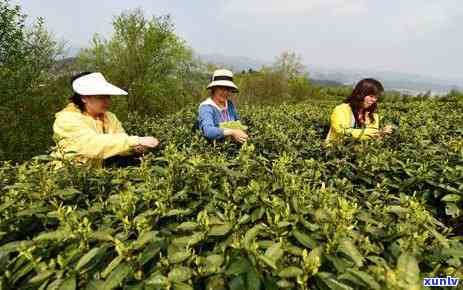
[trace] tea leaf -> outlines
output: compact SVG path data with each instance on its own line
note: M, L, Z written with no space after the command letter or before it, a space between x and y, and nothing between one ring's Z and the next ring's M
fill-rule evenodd
M79 271L80 270L81 270L95 260L97 260L103 256L106 251L106 248L96 247L92 249L83 256L81 258L77 263L75 268Z
M346 255L351 258L354 263L355 263L357 267L362 267L363 265L363 261L364 259L356 247L351 240L349 240L345 239L340 242L338 249L338 251Z
M7 254L13 252L19 251L22 248L27 248L35 244L34 241L15 241L4 244L0 248L0 252Z
M110 273L124 261L124 257L122 256L118 256L112 260L107 266L101 274L101 276L103 279L107 278Z
M197 232L199 233L194 233L193 235L176 238L172 240L172 244L177 245L175 246L182 247L193 246L195 245L204 239L204 235L205 234Z
M283 278L293 278L298 276L302 276L304 272L303 271L303 270L299 268L294 266L290 266L283 269L277 275Z
M353 290L353 288L335 279L333 275L329 273L323 272L319 272L316 274L318 278L320 278L323 282L329 289L336 290Z
M222 225L216 225L212 227L211 228L208 233L209 236L223 236L227 234L232 230L232 226L229 224L224 224Z
M230 264L230 265L226 271L226 274L229 275L237 275L248 272L250 268L251 267L249 262L247 259L243 258L239 258Z
M403 285L408 289L420 289L421 287L420 270L417 262L415 257L411 255L405 253L400 255L397 262L397 274L399 278L403 281Z
M60 285L58 289L61 290L73 290L77 289L76 277L72 276L63 281Z
M247 272L246 277L247 289L252 290L259 290L261 287L261 281L259 276L255 268L251 267L251 269Z
M106 279L104 283L103 288L104 290L108 290L113 289L119 286L133 271L130 265L126 263L122 263L116 267Z
M381 289L381 287L372 276L365 272L357 270L352 269L348 269L346 274L344 274L338 277L338 278L342 280L345 279L350 281L360 286L367 287L370 289Z
M178 266L174 268L169 272L168 277L169 281L178 283L179 282L183 282L189 280L193 274L192 270L189 268L182 266Z
M52 240L61 241L69 239L67 238L72 238L72 236L68 231L62 230L59 230L51 232L46 232L42 233L33 240L40 241Z
M295 230L292 232L297 241L303 245L307 248L312 249L316 248L317 244L317 242L309 236L298 230Z

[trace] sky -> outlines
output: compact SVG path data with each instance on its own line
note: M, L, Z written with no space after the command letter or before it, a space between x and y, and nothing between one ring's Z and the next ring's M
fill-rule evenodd
M142 8L147 16L170 14L175 24L176 33L188 43L196 52L204 54L219 54L229 56L243 56L266 61L272 60L284 50L290 50L302 55L305 64L329 68L364 69L414 73L452 80L463 80L463 3L459 0L256 0L82 0L73 1L52 0L9 0L13 4L19 4L30 18L44 17L48 27L58 39L66 40L68 47L86 47L95 33L110 37L114 16L131 9Z

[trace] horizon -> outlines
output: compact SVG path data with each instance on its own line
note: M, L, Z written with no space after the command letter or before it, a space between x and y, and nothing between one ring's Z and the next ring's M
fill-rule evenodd
M456 80L442 79L438 77L422 74L410 72L367 69L348 67L325 67L304 63L305 68L311 79L319 81L331 81L346 85L352 85L354 81L349 81L349 82L333 79L320 77L320 70L323 70L328 73L349 74L363 74L367 77L371 77L371 74L392 74L405 76L409 78L419 78L418 82L421 82L436 85L440 85L443 87L448 87L448 89L433 89L432 87L420 88L422 89L389 86L388 89L392 91L396 90L403 92L409 92L415 94L424 93L428 91L431 91L436 94L446 94L452 89L463 90L463 81ZM194 50L194 54L203 61L208 63L212 63L208 57L213 56L224 58L237 58L246 59L266 66L272 64L274 60L253 59L247 56L211 54L205 54ZM71 58L76 57L79 51L86 48L84 47L71 47L68 49L72 52L66 54L65 58ZM227 64L226 68L234 70L236 74L245 68L233 69L233 64ZM252 63L245 69L259 69L263 67L255 67ZM313 77L311 76L314 72L318 77ZM407 79L408 82L415 82L418 80L411 81Z

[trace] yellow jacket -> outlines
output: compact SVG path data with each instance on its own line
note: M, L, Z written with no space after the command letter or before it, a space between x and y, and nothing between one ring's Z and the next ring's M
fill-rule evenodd
M56 119L53 126L54 133L53 137L58 146L52 155L58 158L71 158L74 160L86 165L101 167L103 160L116 155L126 155L130 154L132 147L139 144L139 136L128 136L116 116L110 112L105 112L104 121L95 119L87 114L81 112L75 104L70 103L61 111L56 114Z
M330 141L339 139L346 134L351 136L357 139L364 140L372 138L375 133L379 132L379 118L378 114L374 113L374 121L372 124L367 118L366 123L366 127L361 129L354 129L353 125L355 122L352 110L349 104L345 103L336 107L333 112L330 119L330 129L326 139L326 141Z

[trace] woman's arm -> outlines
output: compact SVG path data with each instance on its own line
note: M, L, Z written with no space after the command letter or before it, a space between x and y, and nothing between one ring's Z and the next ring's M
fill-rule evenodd
M332 129L338 134L342 135L347 134L351 136L356 139L365 140L369 139L373 137L378 133L378 129L375 126L379 126L379 123L376 124L378 118L375 118L375 122L374 126L367 126L367 128L363 129L357 129L351 128L351 117L349 114L345 114L345 112L339 108L336 108L333 112L330 120Z
M374 122L368 125L367 124L367 128L371 128L379 130L379 115L376 113L374 113Z
M125 133L105 134L98 134L77 116L70 115L66 115L56 119L53 128L55 133L58 138L64 139L67 145L66 151L93 159L105 159L113 156L122 154L127 152L134 146L138 145L140 138L137 136L129 136Z
M108 112L108 118L112 124L113 129L114 127L113 133L126 133L125 129L123 128L122 124L114 114Z
M111 133L126 133L125 129L123 128L122 124L118 119L115 114L111 113L112 112L107 112L108 118L109 119L111 123L111 127L113 128L113 132ZM145 151L144 150L144 146L140 145L132 147L128 150L120 153L119 155L124 156L129 156L135 154L140 154Z
M214 109L209 106L205 105L199 108L198 121L199 128L200 128L205 137L212 140L222 139L227 135L224 133L230 133L228 132L224 132L227 131L222 128L216 127L213 120L213 110Z
M228 101L228 106L230 106L230 110L235 117L236 120L240 120L240 116L236 109L236 107L235 107L233 102L232 101Z

